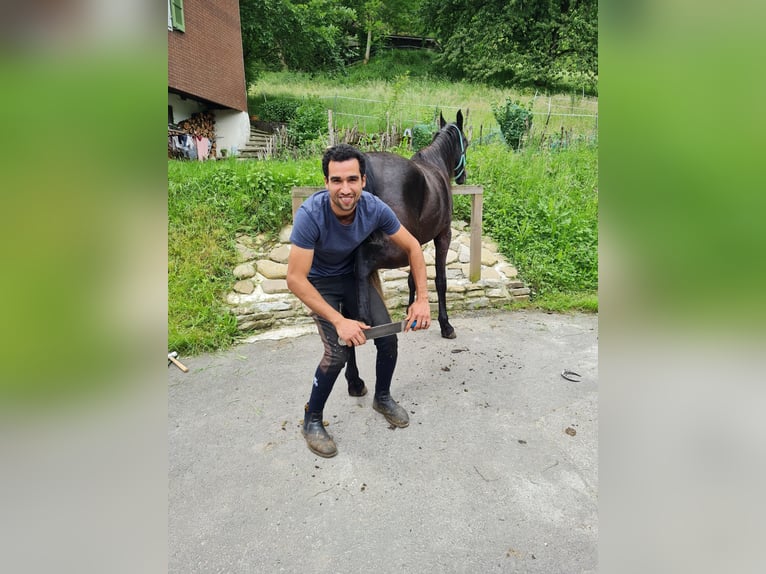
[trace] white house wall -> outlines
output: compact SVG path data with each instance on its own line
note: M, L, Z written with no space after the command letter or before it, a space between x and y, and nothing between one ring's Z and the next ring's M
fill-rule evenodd
M230 155L237 155L239 150L243 148L249 140L250 134L250 121L247 113L229 109L223 110L215 110L216 124L217 149L220 157L220 149L227 149Z
M187 98L185 99L178 95L173 93L168 93L168 105L173 108L173 122L177 124L184 120L189 118L195 113L201 112L205 110L204 105L195 100Z

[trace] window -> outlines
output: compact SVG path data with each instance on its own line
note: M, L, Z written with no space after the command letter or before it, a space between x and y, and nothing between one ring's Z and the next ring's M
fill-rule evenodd
M185 27L183 5L183 0L168 0L168 30L174 30L185 31Z

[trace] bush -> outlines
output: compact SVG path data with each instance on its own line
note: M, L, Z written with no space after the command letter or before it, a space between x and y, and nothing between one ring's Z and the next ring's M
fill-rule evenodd
M412 134L412 147L413 151L417 151L427 146L432 142L433 136L433 130L431 126L426 124L417 124L413 127Z
M262 120L268 122L276 122L287 123L294 118L298 108L302 105L302 101L296 98L284 96L278 96L264 101L260 98L254 98L249 101L249 110L252 114L256 115Z
M293 118L289 121L287 131L294 145L298 147L302 146L304 143L315 139L322 134L327 132L327 119L323 105L317 100L308 100L299 106L295 111Z
M495 118L499 125L507 145L516 150L520 148L524 137L528 134L532 126L533 118L531 110L532 102L530 101L526 107L521 106L518 100L512 101L510 97L506 97L505 104L501 106L494 103L491 106Z
M293 146L299 148L307 142L316 139L327 132L327 119L324 107L320 100L313 98L297 98L290 96L274 96L264 100L266 96L262 95L249 98L249 112L263 121L287 124L287 132Z
M373 55L368 64L357 63L349 66L345 69L349 83L359 83L383 81L393 81L398 77L408 73L411 78L422 78L428 80L435 79L433 63L436 57L435 53L428 50L377 50Z

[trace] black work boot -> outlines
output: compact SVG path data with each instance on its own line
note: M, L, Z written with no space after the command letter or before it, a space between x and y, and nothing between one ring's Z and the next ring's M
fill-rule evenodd
M355 397L361 397L366 395L368 391L366 386L364 382L360 377L357 380L353 382L347 379L348 387L348 395Z
M308 448L317 455L327 458L334 457L337 453L337 448L332 438L325 429L323 422L323 412L308 412L308 405L306 403L302 433L306 440Z
M409 418L407 412L393 400L390 394L383 394L374 398L372 408L383 415L389 423L399 428L403 428L409 426Z

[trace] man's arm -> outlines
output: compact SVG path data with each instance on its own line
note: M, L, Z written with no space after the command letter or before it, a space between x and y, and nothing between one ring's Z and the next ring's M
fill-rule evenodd
M301 248L293 244L289 254L287 274L287 284L289 289L307 306L315 313L323 317L334 326L340 338L357 345L365 344L366 340L363 334L363 329L370 328L366 324L346 318L329 304L325 300L308 279L308 275L313 259L313 250Z
M407 253L411 272L415 283L416 297L412 305L408 308L407 321L405 330L406 332L413 321L417 321L416 330L429 328L431 322L430 317L430 305L428 300L426 266L421 246L402 224L397 232L390 237L393 242Z

